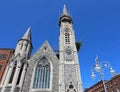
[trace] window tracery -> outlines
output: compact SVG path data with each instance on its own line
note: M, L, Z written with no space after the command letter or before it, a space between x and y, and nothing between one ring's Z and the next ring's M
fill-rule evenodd
M50 63L48 62L48 58L47 60L45 57L41 59L38 63L36 67L35 72L33 86L34 89L49 89L50 87Z
M77 92L72 82L71 81L68 87L67 92Z

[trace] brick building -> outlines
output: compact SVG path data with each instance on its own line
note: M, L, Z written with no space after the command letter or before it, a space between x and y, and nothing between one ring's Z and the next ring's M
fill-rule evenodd
M120 74L117 75L113 77L108 81L105 81L105 84L107 92L120 92ZM101 81L100 81L92 86L84 90L86 91L83 92L105 92L103 85L102 79Z
M106 83L106 87L108 92L120 92L120 74L117 75L111 78L111 80Z
M12 55L14 51L13 49L6 49L0 48L0 83L3 76L4 72L6 68L7 63L8 63L10 58Z
M103 81L102 80L98 82L92 86L84 90L86 91L83 92L104 92ZM106 80L105 82L107 82Z

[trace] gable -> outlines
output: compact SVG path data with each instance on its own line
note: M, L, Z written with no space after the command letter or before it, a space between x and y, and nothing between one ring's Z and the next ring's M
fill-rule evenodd
M32 87L33 87L33 81L35 73L35 70L38 63L41 59L45 57L46 58L49 60L51 68L51 72L52 76L51 74L50 90L54 90L53 89L57 91L58 89L58 82L59 78L58 80L59 74L59 61L56 55L52 49L47 41L37 50L37 52L29 59L28 64L28 68L26 73L25 80L27 80L27 81L25 84L24 82L24 86L29 86L28 89L24 89L27 90L24 92L30 92L28 91L33 92L34 92Z
M39 59L44 56L51 58L52 55L52 59L54 55L54 58L57 58L56 55L52 49L47 41L45 42L44 43L37 51L30 59L30 61L34 60Z

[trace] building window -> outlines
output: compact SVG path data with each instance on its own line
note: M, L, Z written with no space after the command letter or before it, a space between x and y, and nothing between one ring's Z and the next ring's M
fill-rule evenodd
M26 43L25 46L25 53L27 51L28 43Z
M21 45L20 50L22 50L23 44L24 43L19 44Z
M22 66L20 68L19 77L18 75L17 86L19 84L21 77L24 66L24 64L22 64Z
M1 54L0 57L1 60L5 60L7 57L7 55L5 54Z
M12 83L14 76L16 69L17 65L16 61L15 64L13 68L12 73L10 78L9 83Z
M65 42L66 44L70 44L70 35L67 30L65 33Z
M48 59L46 59L45 57L41 59L38 63L35 70L34 80L33 85L33 89L49 89L50 87L50 71L51 73L50 68L50 61L49 63Z
M117 82L115 80L114 85L117 85Z
M2 65L0 65L0 71L2 69Z

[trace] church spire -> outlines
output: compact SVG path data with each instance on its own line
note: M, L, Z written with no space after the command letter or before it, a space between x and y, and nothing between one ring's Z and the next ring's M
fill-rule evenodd
M75 34L74 33L73 24L72 19L67 10L66 6L64 5L62 14L61 15L59 19L60 32L59 41L59 59L60 63L59 70L59 79L60 79L59 83L60 87L59 88L59 92L63 92L67 91L68 92L68 91L73 92L82 92L82 84L79 66L78 54L76 46ZM71 85L72 87L72 88L70 87ZM71 69L72 67L72 71ZM73 72L74 71L76 72Z
M31 41L32 40L31 37L31 31L30 33L31 29L29 26L26 32L22 38L23 39L25 39Z
M69 16L65 3L64 5L62 15L60 17L59 21L59 25L60 27L62 22L67 22L71 24L72 23L72 19L70 15Z
M63 14L61 15L68 15L68 13L65 3L63 9Z

